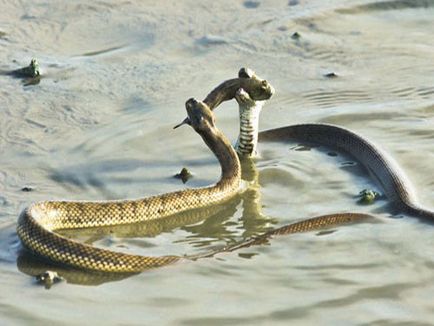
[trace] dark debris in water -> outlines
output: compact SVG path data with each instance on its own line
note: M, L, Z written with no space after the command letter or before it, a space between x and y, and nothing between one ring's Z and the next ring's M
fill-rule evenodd
M330 72L325 74L324 73L324 77L331 79L336 78L339 76L334 72Z
M358 203L361 204L367 205L372 204L376 201L382 197L383 196L379 193L371 189L365 189L361 191L357 197L359 198Z
M299 1L297 0L291 0L288 2L288 6L295 6L299 4Z
M30 192L35 190L35 188L31 186L25 186L21 188L21 191L26 192Z
M251 259L253 257L257 255L257 253L238 253L238 256L241 258L247 259Z
M39 64L37 60L33 58L31 60L29 65L25 67L11 71L10 74L15 77L20 78L34 78L38 76L40 76L40 71Z
M294 32L291 36L292 39L297 40L301 38L301 36L298 32Z
M193 176L191 172L185 167L183 167L181 171L173 176L176 178L181 179L184 184Z
M48 270L40 274L35 277L37 282L42 285L44 285L46 289L50 289L52 287L51 286L64 280L63 277L59 276L57 272Z
M23 81L24 86L28 86L35 85L39 84L39 83L41 79L41 73L38 61L37 60L33 58L28 66L14 70L5 72L3 74L11 76L16 78L20 78L24 80ZM14 62L16 62L15 59Z
M244 4L245 7L250 9L254 9L259 7L260 6L260 2L256 1L245 1Z

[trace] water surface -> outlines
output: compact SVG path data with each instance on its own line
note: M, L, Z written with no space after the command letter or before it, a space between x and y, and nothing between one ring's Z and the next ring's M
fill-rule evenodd
M157 5L139 1L99 1L95 3L52 1L1 2L0 20L0 70L5 71L27 65L34 56L40 61L44 76L38 85L23 86L22 80L0 75L0 289L1 320L4 324L45 323L75 324L79 323L200 325L339 324L428 324L434 319L433 225L395 213L383 200L372 206L359 206L355 197L364 187L378 189L364 169L343 153L328 155L333 149L309 147L295 143L260 144L261 158L243 166L251 184L249 190L223 205L192 216L181 216L156 224L75 234L76 238L113 249L151 255L198 253L261 233L270 228L321 214L346 211L375 213L376 220L338 228L326 233L313 232L277 238L266 245L197 261L183 263L129 277L104 277L69 270L64 276L69 280L46 290L25 273L31 268L53 268L23 254L14 229L19 212L33 201L52 199L112 199L145 196L214 182L220 176L217 162L191 128L171 129L185 117L184 102L190 97L201 99L221 81L234 77L241 66L251 67L275 86L277 94L267 103L261 118L261 130L302 122L325 122L345 126L375 141L399 162L417 189L421 203L434 208L434 64L434 1L288 1L163 1ZM237 134L237 108L234 102L223 105L217 112L218 126L234 141ZM186 185L171 177L186 165L195 175Z

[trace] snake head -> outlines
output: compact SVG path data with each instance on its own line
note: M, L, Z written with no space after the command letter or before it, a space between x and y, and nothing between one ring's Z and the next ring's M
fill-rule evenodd
M271 97L275 92L274 88L268 81L257 76L255 72L251 69L247 68L241 68L238 75L240 82L242 88L247 91L251 99L255 101L263 100L267 100L271 98Z
M204 103L193 98L191 98L185 103L188 116L183 122L190 125L198 132L203 130L207 130L215 126L215 119L213 114L210 108Z

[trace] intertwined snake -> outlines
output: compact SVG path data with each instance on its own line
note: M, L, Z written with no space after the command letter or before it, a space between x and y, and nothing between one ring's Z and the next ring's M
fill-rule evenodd
M292 125L260 132L258 130L258 119L263 103L252 98L249 93L240 89L234 94L240 109L240 134L236 148L239 153L254 157L257 146L257 141L303 141L323 145L349 153L368 170L383 190L385 195L392 205L400 212L427 220L434 221L434 212L421 206L418 202L415 190L408 178L395 161L387 153L365 138L343 127L322 123ZM252 70L241 69L240 75L254 80L259 79Z
M24 245L35 253L56 262L87 269L111 272L138 272L148 268L165 265L181 259L177 256L170 256L150 257L124 254L94 247L68 239L54 232L58 229L96 227L132 223L160 218L191 209L217 204L231 197L239 191L241 171L238 157L229 142L214 124L214 117L210 109L204 103L191 99L186 102L188 117L188 122L202 138L218 159L222 170L221 179L215 184L207 187L184 190L136 200L97 202L50 201L36 203L24 210L19 219L17 229L18 235Z
M134 223L147 220L156 219L192 209L216 204L228 199L238 192L240 181L240 166L238 157L227 140L215 126L212 110L222 102L236 97L241 108L262 107L263 101L269 99L274 91L270 84L256 76L251 70L241 69L238 77L224 82L215 89L201 103L191 98L186 104L188 116L183 122L192 126L200 135L219 160L222 171L221 179L214 185L202 188L184 190L141 199L100 202L47 201L34 204L21 213L16 231L24 246L38 255L58 263L86 269L108 272L139 272L149 268L163 266L185 258L191 259L196 257L164 256L155 257L132 255L97 248L68 239L54 232L59 229L94 227ZM433 212L420 208L416 203L411 186L395 163L375 146L359 136L343 128L321 124L308 124L281 128L259 133L259 139L273 141L288 139L299 139L317 142L348 151L370 170L384 188L386 194L398 207L411 214L419 216L433 218ZM222 251L230 251L253 244L262 242L272 235L305 231L366 218L365 214L344 213L323 216L285 226L249 240L243 243L229 247ZM259 113L252 119L250 113L242 116L239 139L237 145L238 150L242 155L254 152L258 138L257 121ZM216 253L212 252L200 256L204 257Z

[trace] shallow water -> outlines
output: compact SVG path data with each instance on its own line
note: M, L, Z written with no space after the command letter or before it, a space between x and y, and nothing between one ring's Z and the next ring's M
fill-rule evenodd
M277 91L262 113L261 130L301 122L324 122L343 125L377 142L399 162L417 189L421 203L434 208L434 123L434 1L288 1L161 2L158 6L138 1L100 1L95 3L52 1L1 1L0 24L0 70L5 71L27 65L32 56L40 61L44 76L38 85L28 86L9 76L0 76L0 295L1 323L74 323L204 325L315 324L428 324L434 319L433 226L410 217L395 216L384 200L372 206L359 206L355 197L364 187L376 188L368 175L345 155L327 156L332 149L300 147L297 143L260 144L261 156L253 167L246 163L245 172L253 178L251 189L221 207L192 216L179 216L160 225L148 225L105 232L82 232L74 236L111 249L147 254L192 254L237 241L270 228L320 214L342 211L365 211L376 215L376 220L333 229L334 232L313 232L275 238L266 246L254 247L193 262L186 262L128 277L111 278L71 271L64 273L68 280L47 291L26 274L32 268L52 268L23 254L14 229L19 212L33 201L49 199L100 199L131 198L213 183L219 176L218 164L191 128L171 129L185 117L184 102L190 97L202 98L221 81L234 77L241 66L251 67L273 84ZM217 112L218 126L233 140L237 134L237 104L227 102ZM186 185L171 177L186 165L196 174ZM337 79L323 76L334 71ZM33 191L22 192L24 186L32 187Z

